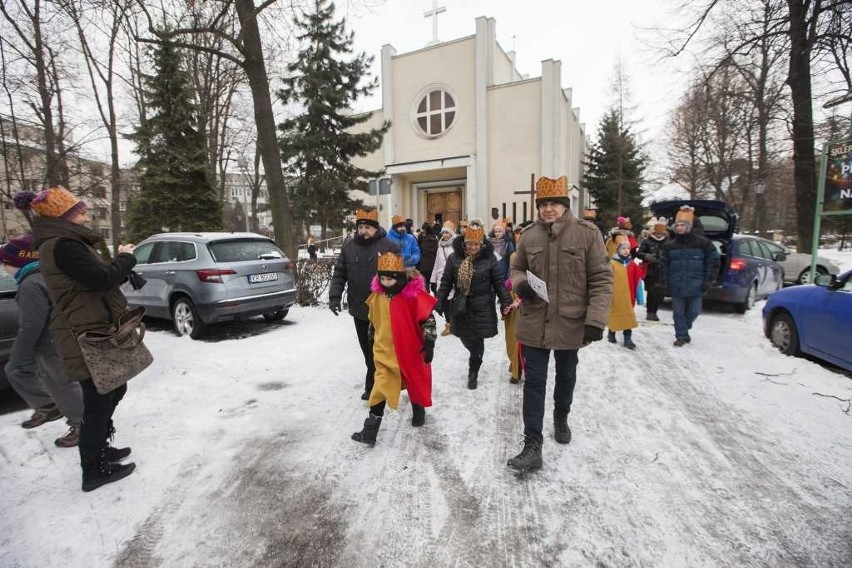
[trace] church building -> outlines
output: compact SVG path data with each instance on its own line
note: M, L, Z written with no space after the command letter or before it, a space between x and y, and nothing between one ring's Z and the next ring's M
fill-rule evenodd
M439 222L479 218L489 227L495 220L507 218L516 224L535 218L531 192L533 181L541 176L554 177L568 176L573 213L577 214L582 204L580 188L588 146L584 125L579 122L579 109L572 107L571 90L561 88L561 61L547 59L541 63L541 77L526 78L515 69L513 53L504 51L496 40L496 21L492 18L478 17L474 35L444 42L436 42L418 50L399 55L391 45L383 46L381 54L381 86L382 108L371 112L369 120L359 126L358 130L379 127L385 119L393 122L379 150L355 161L357 165L374 171L384 170L384 178L372 184L382 195L356 194L366 204L378 206L381 224L387 227L393 214L413 219L418 225L424 221Z

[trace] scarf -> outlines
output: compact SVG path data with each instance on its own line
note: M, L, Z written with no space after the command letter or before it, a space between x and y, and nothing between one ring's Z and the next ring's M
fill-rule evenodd
M465 256L460 264L458 272L458 288L462 295L469 295L471 283L475 272L475 268L474 264L480 253Z
M496 236L489 239L494 249L495 254L501 259L506 255L508 243L507 239L504 237L496 237Z
M14 278L17 284L20 285L24 278L31 273L39 270L39 261L35 261L27 264L22 267L15 273Z

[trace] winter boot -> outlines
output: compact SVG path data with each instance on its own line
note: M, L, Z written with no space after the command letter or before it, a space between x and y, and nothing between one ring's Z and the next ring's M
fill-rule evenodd
M542 445L540 441L530 437L525 437L524 442L524 448L521 453L514 457L509 459L507 465L512 468L519 471L526 471L542 468Z
M370 445L375 445L377 434L381 424L382 416L377 416L370 414L364 423L363 431L353 433L351 437L354 441Z
M468 389L473 390L477 389L478 383L478 369L471 369L469 372L467 385Z
M63 416L61 412L54 403L51 403L35 410L30 418L22 422L21 426L25 429L31 429L42 425L47 422L58 420Z
M412 426L417 427L423 426L425 422L425 407L418 405L412 403L412 408L413 412L412 419Z
M567 422L567 413L555 411L553 416L555 440L561 444L568 444L571 440L571 431Z
M63 447L67 448L74 447L78 445L80 429L80 425L71 425L68 431L62 436L56 439L54 443L58 447Z
M623 346L628 349L633 350L637 347L632 340L632 330L626 330L624 333L624 337Z
M516 377L512 376L510 376L510 383L513 384L518 384L520 381L520 376Z
M607 336L608 342L612 343L616 343L616 334L615 332L610 330Z
M131 474L135 468L135 463L123 464L108 462L106 450L107 446L105 445L99 448L89 449L80 448L82 471L82 491L88 492L96 489L103 485L117 481Z
M114 440L115 429L111 420L110 419L108 430L108 438L106 442L106 454L108 462L118 462L128 457L132 451L130 447L120 448L114 448L111 444Z
M648 312L646 315L646 321L660 321L658 316L657 316L656 312Z

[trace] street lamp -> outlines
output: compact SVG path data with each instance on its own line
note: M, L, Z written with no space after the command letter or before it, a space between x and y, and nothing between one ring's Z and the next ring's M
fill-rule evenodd
M762 226L761 220L763 195L766 187L765 181L761 178L760 178L754 182L754 189L756 197L755 208L755 225L756 231L759 235L761 232Z

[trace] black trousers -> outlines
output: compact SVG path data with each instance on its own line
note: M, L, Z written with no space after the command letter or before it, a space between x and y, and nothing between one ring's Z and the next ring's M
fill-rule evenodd
M646 313L656 313L663 300L665 295L665 291L660 289L657 285L659 282L659 278L650 278L646 277L644 281L645 285L646 299Z
M548 366L551 350L532 347L527 345L522 345L522 353L525 362L524 375L525 373L523 404L524 435L542 441L543 421L545 409L546 386ZM554 413L567 415L570 411L576 380L576 369L578 361L578 350L553 350L556 366L556 381L554 391Z
M484 338L459 337L463 345L469 352L469 371L478 371L482 363L484 352Z
M83 415L79 439L79 448L81 455L87 454L91 455L98 453L107 440L113 414L117 406L124 396L127 390L126 384L106 394L99 394L92 380L87 380L80 383L83 395Z
M371 392L374 382L375 367L373 355L373 343L368 334L370 324L369 320L365 319L353 318L355 323L356 330L360 347L362 351L367 369L365 380L365 392Z

